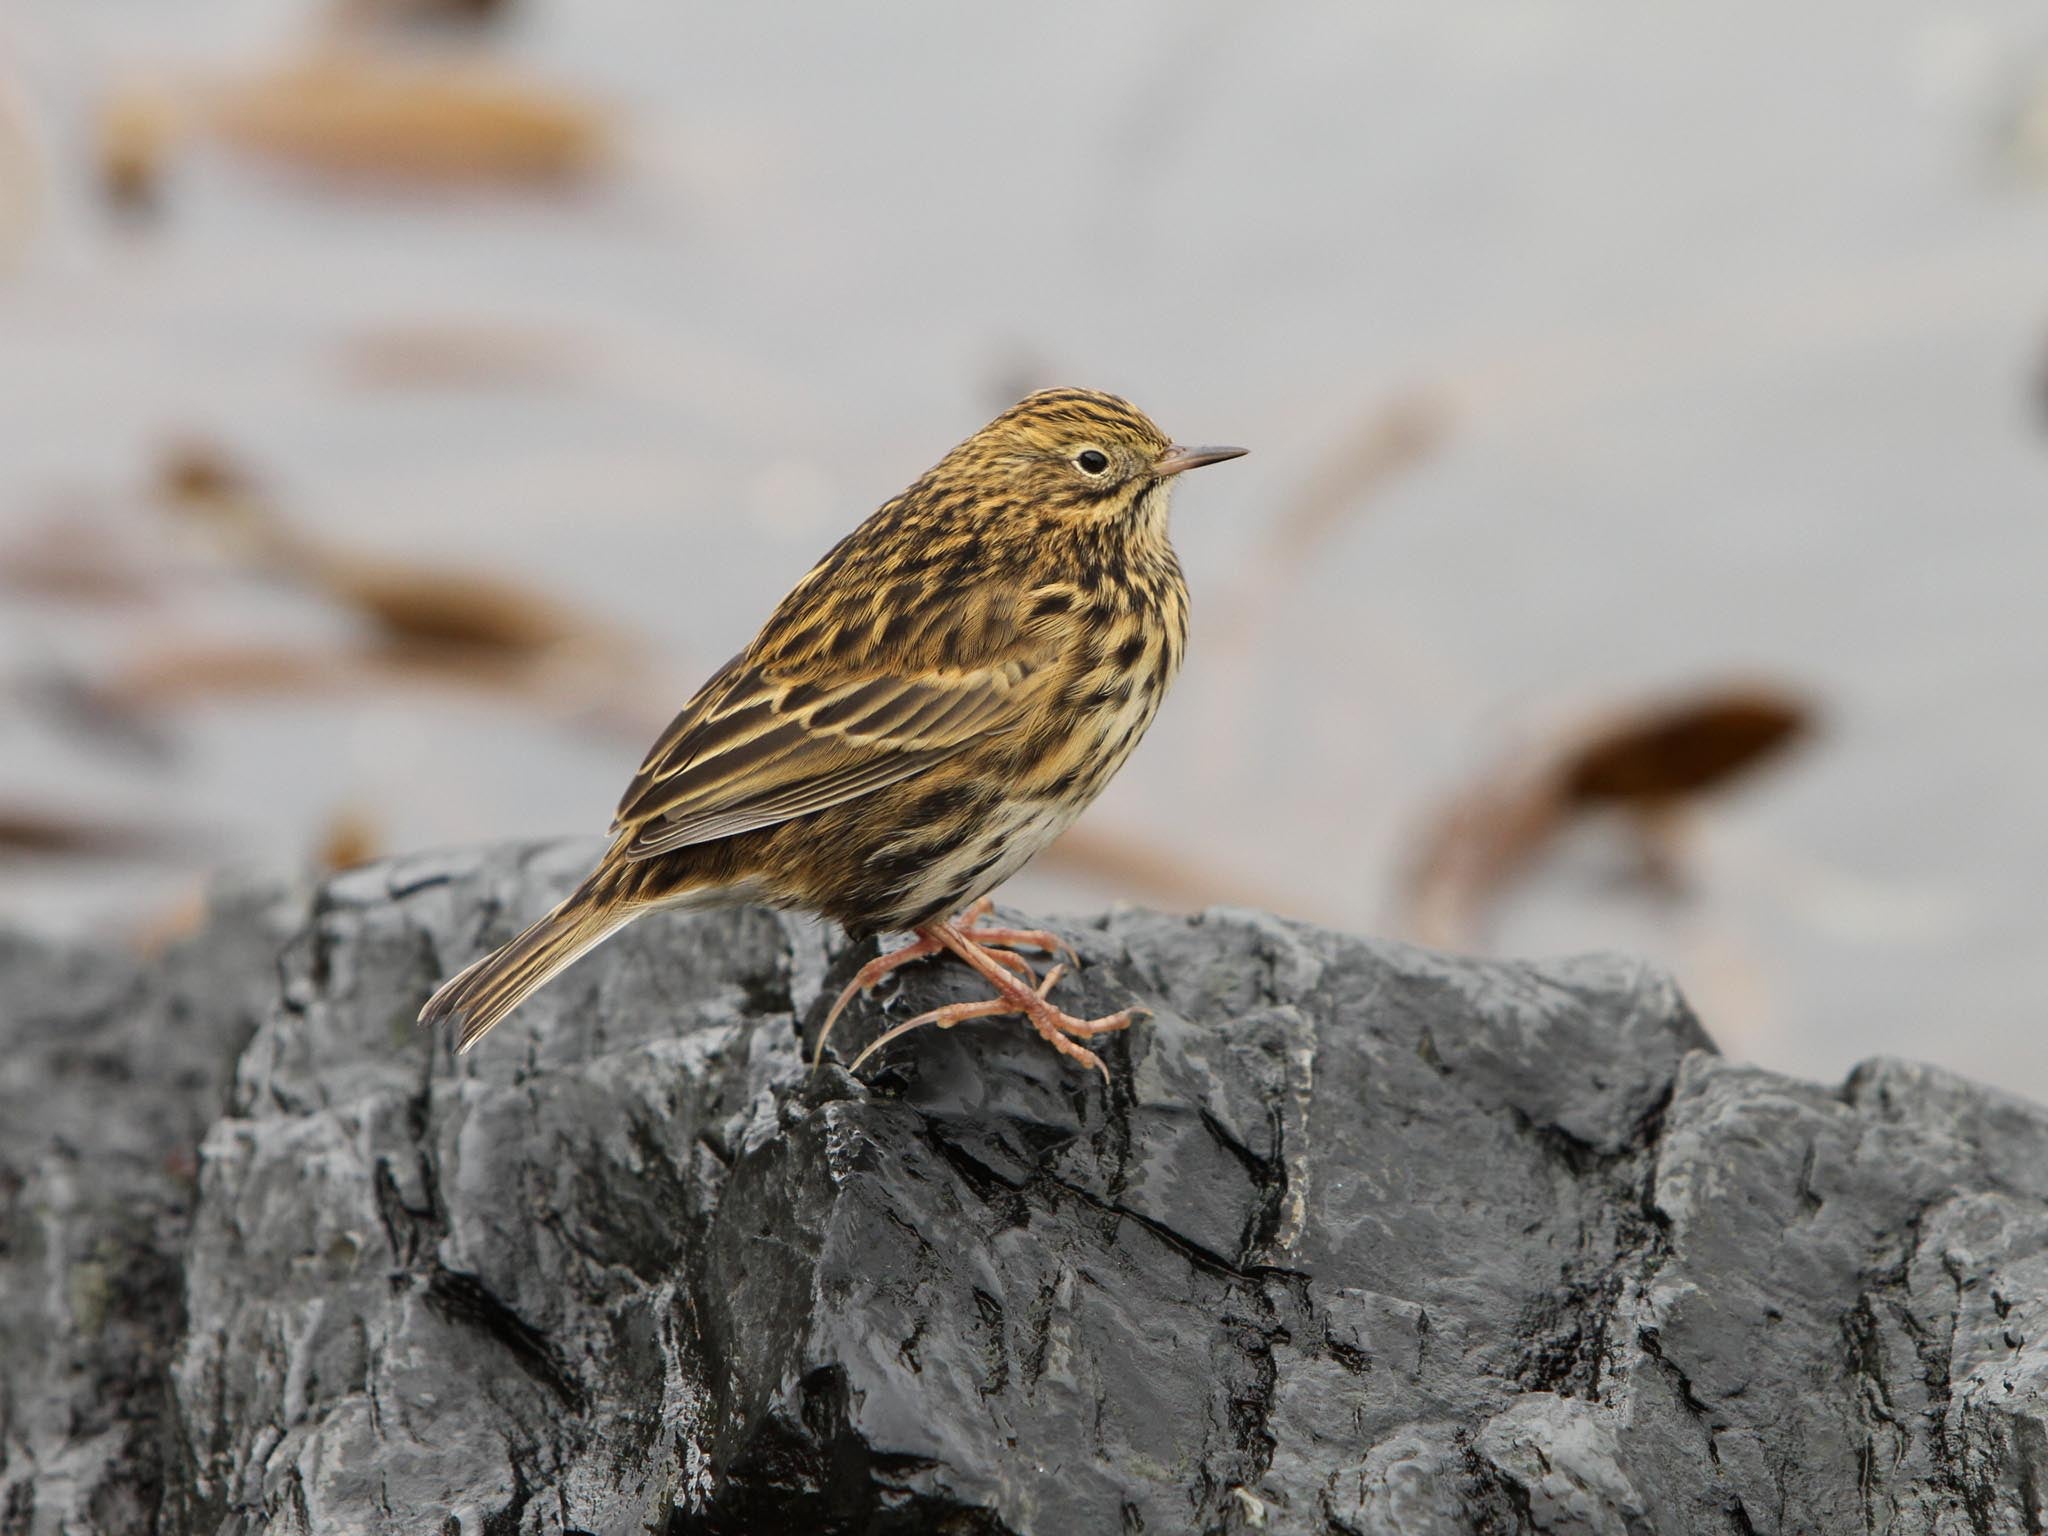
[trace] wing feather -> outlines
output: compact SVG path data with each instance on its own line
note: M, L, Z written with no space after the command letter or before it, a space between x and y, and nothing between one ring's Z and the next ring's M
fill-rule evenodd
M639 859L786 821L874 791L928 770L1015 717L1037 668L1030 660L1011 658L979 667L821 681L784 679L737 661L706 686L657 742L620 804L613 831L633 831L625 856Z

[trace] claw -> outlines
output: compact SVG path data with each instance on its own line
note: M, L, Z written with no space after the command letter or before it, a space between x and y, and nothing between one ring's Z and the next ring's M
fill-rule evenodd
M1037 985L1038 977L1032 963L1008 947L1014 942L1055 954L1064 952L1074 965L1079 963L1070 947L1048 931L977 927L993 912L993 898L983 896L945 925L957 929L976 928L974 943L993 960L1017 972L1027 984ZM943 951L946 946L923 931L911 942L866 963L835 999L820 1029L811 1064L813 1073L820 1068L829 1035L838 1019L856 997L871 990L901 966Z
M849 1073L856 1073L864 1061L889 1042L910 1031L931 1024L944 1030L971 1018L995 1016L1018 1011L1009 999L998 997L988 1000L947 1004L928 1011L889 1029L868 1044L848 1067ZM1043 997L1064 971L1056 965L1036 988L1036 995Z
M941 946L926 938L920 937L910 944L877 957L863 966L836 998L820 1030L811 1065L813 1073L820 1067L828 1038L836 1021L855 997L870 990L900 966L938 952Z
M1025 1015L1046 1043L1078 1064L1095 1069L1108 1085L1110 1075L1100 1056L1077 1042L1124 1029L1150 1011L1133 1006L1091 1021L1073 1017L1049 1002L1049 991L1079 960L1073 948L1050 931L984 926L994 907L991 898L982 897L953 919L934 922L918 929L913 942L867 963L840 993L821 1028L812 1063L814 1071L822 1061L827 1035L850 1001L905 963L945 950L963 960L996 990L993 998L942 1005L884 1031L855 1057L848 1070L856 1072L877 1050L909 1031L930 1025L945 1029L970 1019L1017 1013ZM1031 947L1057 958L1042 979L1015 948Z

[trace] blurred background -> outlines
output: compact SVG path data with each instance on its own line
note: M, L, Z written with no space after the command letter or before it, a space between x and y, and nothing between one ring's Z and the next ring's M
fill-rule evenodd
M1888 1051L2048 1096L2048 12L2020 2L1938 10L1894 0L1636 10L1551 3L1479 11L1428 3L864 8L674 7L609 0L17 0L0 19L0 924L151 947L193 922L209 869L335 866L437 844L598 831L649 738L833 539L1019 393L1055 381L1126 393L1183 440L1246 443L1254 455L1187 483L1175 517L1196 607L1187 671L1145 746L1089 817L1005 896L1036 910L1243 901L1343 927L1504 954L1624 948L1673 968L1730 1054L1823 1078Z

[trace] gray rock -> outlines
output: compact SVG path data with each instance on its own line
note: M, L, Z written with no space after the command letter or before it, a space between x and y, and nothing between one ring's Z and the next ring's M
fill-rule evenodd
M824 1002L860 960L808 925L755 911L642 922L545 991L467 1058L411 1027L431 983L541 909L588 859L577 845L386 863L305 894L246 891L162 965L0 945L0 1531L881 1532L2005 1532L2048 1523L2048 1113L1925 1068L1874 1062L1837 1092L1720 1061L1668 981L1611 959L1535 965L1457 960L1229 910L1186 919L1126 912L1070 926L1086 965L1060 994L1077 1011L1145 1002L1156 1016L1106 1043L1112 1086L1063 1064L1012 1020L910 1034L877 1056L864 1082L804 1063ZM890 1019L975 991L962 969L926 962L840 1025L848 1053Z
M191 1221L201 1140L220 1110L236 1056L276 997L275 954L300 906L280 891L221 892L207 938L153 964L0 936L0 1534L157 1530L178 1457L166 1374L183 1326L182 1258Z

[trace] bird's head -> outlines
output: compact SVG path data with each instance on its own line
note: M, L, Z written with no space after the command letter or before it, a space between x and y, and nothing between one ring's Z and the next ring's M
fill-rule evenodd
M1052 388L1029 395L961 445L947 461L964 476L1038 511L1093 521L1126 519L1150 510L1163 517L1173 476L1192 468L1239 456L1247 450L1231 447L1188 448L1175 445L1142 411L1115 395L1076 388Z

